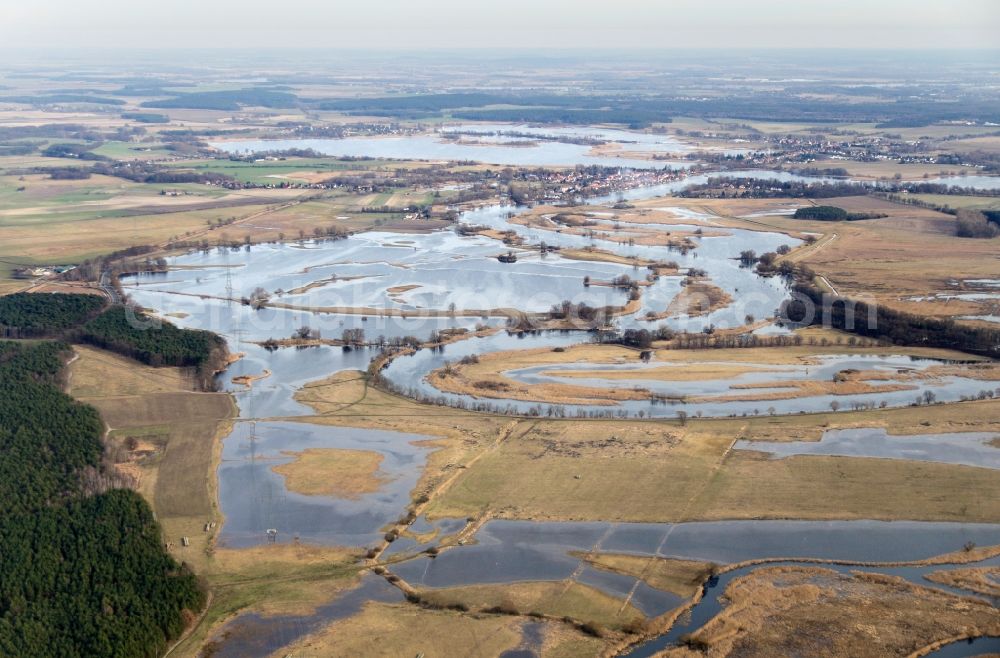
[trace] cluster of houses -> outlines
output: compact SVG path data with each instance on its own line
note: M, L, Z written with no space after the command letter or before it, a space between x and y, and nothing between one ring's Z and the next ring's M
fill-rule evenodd
M556 201L571 196L586 197L603 195L635 188L651 186L672 182L686 177L687 173L681 170L655 169L642 170L621 168L605 169L596 172L586 168L562 170L533 171L524 175L523 181L543 183L546 189L536 200L541 202Z

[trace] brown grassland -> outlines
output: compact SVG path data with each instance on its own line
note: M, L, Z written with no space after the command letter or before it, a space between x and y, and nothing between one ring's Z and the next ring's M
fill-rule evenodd
M408 188L389 195L352 194L341 191L280 188L228 190L208 185L186 184L145 184L99 175L82 180L54 180L47 175L10 173L29 166L67 167L78 164L72 160L28 156L17 158L0 158L0 293L25 289L31 282L11 279L10 270L16 266L71 264L136 245L164 246L173 241L241 242L248 238L255 243L313 236L314 230L334 226L349 231L379 228L395 231L426 231L448 225L440 220L403 221L402 214L365 213L365 206L391 205L395 207L425 202L433 197L428 189ZM226 170L228 166L257 179L257 167L207 160L193 160L174 163L178 169L205 167ZM313 183L330 177L335 171L329 169L304 178ZM382 167L376 160L363 166Z
M711 573L713 565L703 562L670 558L661 558L609 553L588 553L579 555L595 568L640 578L652 587L684 597L692 597Z
M900 174L902 180L920 182L926 177L935 178L942 175L960 175L964 173L976 173L972 169L935 164L909 163L901 163L893 161L883 161L863 162L837 159L839 160L819 160L810 166L820 167L845 168L851 177L860 179L873 180L888 178L893 178L896 174ZM991 138L981 138L974 140L967 140L971 143L977 143ZM951 142L953 147L956 142Z
M664 655L675 658L701 656L847 655L865 658L892 655L910 655L936 642L967 634L1000 633L1000 616L990 604L978 599L957 597L934 589L917 586L895 577L857 573L849 575L822 568L771 567L759 569L732 582L724 593L725 606L722 612L692 635L699 647L683 647L666 651Z
M658 210L668 214L671 223L687 223L699 225L713 226L719 228L732 226L738 228L752 229L756 225L761 230L756 217L745 218L749 215L761 216L774 215L808 205L808 201L799 199L777 198L756 199L752 198L729 198L725 199L670 197L637 201L633 204L639 209ZM685 214L677 213L674 209L697 213L705 217L690 217ZM633 220L643 215L632 215Z
M684 315L695 317L707 315L721 308L728 306L732 301L732 297L726 292L709 281L703 280L695 280L682 287L681 291L673 299L661 315L655 316L659 319Z
M592 587L572 580L562 581L536 581L506 584L476 585L438 589L420 590L420 597L435 606L445 606L462 605L473 611L482 611L497 607L523 614L537 614L559 618L567 616L584 623L589 622L607 629L619 629L642 622L646 617L632 605Z
M993 597L1000 597L1000 568L995 567L971 567L933 572L926 577L929 581L946 585Z
M388 657L423 655L429 657L452 655L473 656L495 656L521 646L523 619L504 615L477 615L425 609L413 606L369 603L355 616L327 627L281 650L276 656L383 656ZM543 630L542 656L546 658L569 658L577 656L597 656L603 645L600 640L582 635L561 624L545 623Z
M317 415L307 419L311 423L378 429L403 432L416 432L429 437L427 444L436 449L429 454L427 464L415 491L414 497L442 486L449 482L480 454L491 450L518 427L516 419L475 414L421 404L406 398L386 393L370 385L363 373L346 371L337 373L326 379L307 384L296 393L295 399L311 407Z
M386 482L386 476L378 471L384 457L378 452L359 450L314 448L298 452L287 452L283 453L295 457L294 461L272 467L273 471L283 476L288 490L307 495L346 498L357 498L364 494L377 492Z
M720 419L690 419L682 426L679 421L514 419L420 404L368 386L360 376L342 373L323 384L305 388L299 399L324 415L312 421L410 432L417 422L423 433L441 437L440 449L430 455L430 466L417 491L432 494L427 513L434 517L496 516L506 518L567 520L668 521L734 518L850 519L855 518L994 521L1000 511L1000 485L991 470L952 465L858 458L804 456L772 461L754 453L730 450L735 439L780 440L818 438L823 429L843 427L885 427L898 434L968 431L999 431L1000 400L868 411Z
M797 250L788 256L790 260L807 264L830 281L840 295L870 300L903 311L932 316L950 316L981 313L981 303L952 299L910 300L942 292L958 292L962 288L954 283L967 279L1000 278L1000 239L972 239L955 237L955 220L952 216L912 206L900 205L869 197L848 197L823 200L824 204L841 207L850 212L873 212L889 214L887 218L848 222L821 222L772 216L765 220L768 227L787 232L812 232L831 236L818 248Z

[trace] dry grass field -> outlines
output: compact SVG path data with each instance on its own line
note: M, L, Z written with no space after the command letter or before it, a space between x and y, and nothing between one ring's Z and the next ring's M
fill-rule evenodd
M806 456L773 461L757 454L730 450L733 441L740 436L760 438L748 425L722 432L710 422L689 423L688 428L664 430L662 423L566 422L539 421L529 432L507 442L469 468L444 495L433 500L427 512L433 516L450 517L488 513L505 518L569 520L665 521L771 518L838 519L872 518L993 522L1000 513L1000 486L993 470L949 465L859 458ZM860 417L847 421L864 422Z
M963 589L968 591L993 597L1000 597L1000 568L995 567L975 567L938 571L925 576L929 581Z
M978 151L982 151L994 153L1000 152L1000 136L994 135L980 136L954 140L949 143L949 147L955 150Z
M640 611L620 598L616 598L590 586L573 581L534 581L521 583L467 586L427 590L420 590L421 598L436 606L447 606L462 605L472 611L482 611L497 607L525 614L538 614L557 618L568 617L585 623L589 622L607 629L618 629L639 623L645 619Z
M281 650L280 654L306 657L351 656L391 657L423 655L428 658L453 655L470 656L497 656L521 646L524 622L521 618L502 615L469 615L452 612L422 609L414 606L370 603L357 615L329 626ZM562 624L545 623L542 630L543 639L541 655L545 658L570 658L600 655L604 645L600 640L582 635Z
M469 466L481 455L494 450L500 441L521 429L516 419L476 414L421 404L405 398L386 393L368 384L362 372L349 372L336 373L327 379L305 385L296 395L297 400L311 407L317 415L307 419L310 423L368 428L410 433L416 432L432 437L428 444L435 449L428 456L427 464L414 492L414 496L448 486L462 470L461 465Z
M994 197L949 195L921 194L916 194L912 197L924 202L942 206L949 206L955 208L966 208L983 210L994 209L1000 209L1000 198Z
M418 490L432 493L427 513L435 517L495 516L525 519L663 521L708 518L896 518L994 521L998 516L998 483L992 471L951 465L834 457L801 457L775 461L729 449L736 439L783 440L818 438L825 428L884 427L897 434L972 431L1000 431L1000 400L868 411L720 419L689 419L683 427L679 421L513 419L420 404L369 387L358 374L342 373L328 381L305 387L298 397L322 415L311 421L407 432L418 423L422 432L442 438ZM714 368L747 361L772 366L808 359L811 354L848 352L846 345L820 348L733 350L660 350L656 358L706 363ZM636 359L637 352L609 346L587 346L558 353L543 350L530 356L532 362L550 359L554 367L592 349L595 362L613 362L619 358ZM895 348L854 349L863 353L899 353ZM515 352L500 364L505 368L517 367ZM955 356L945 351L923 351L920 355ZM773 482L773 486L760 488L760 482Z
M1000 480L992 469L909 461L819 456L795 456L775 461L765 455L746 451L732 451L689 509L690 518L715 520L768 518L827 519L871 519L890 520L902 518L981 523L995 522L1000 514Z
M835 160L818 160L810 165L820 168L828 167L846 169L851 177L865 180L890 179L899 174L902 180L918 182L926 178L930 178L977 173L975 169L936 164L901 163L894 161L861 162L837 159Z
M731 296L725 291L705 279L688 283L670 303L664 312L655 316L659 319L682 316L698 317L710 314L714 311L726 307L733 301Z
M142 244L160 244L175 238L190 239L208 237L214 241L218 233L207 236L209 224L221 219L247 217L268 209L270 205L289 201L302 192L291 190L264 190L247 193L230 192L207 186L181 185L177 186L145 185L99 175L80 181L55 181L40 175L20 177L0 176L0 258L43 264L71 263L115 250ZM160 191L167 188L181 192L181 196L159 195Z
M596 568L612 572L640 578L652 587L684 597L692 597L711 574L712 565L704 562L667 558L648 557L625 554L603 553L588 553L579 556Z
M463 517L486 513L503 518L561 520L666 521L684 519L691 502L721 464L732 440L729 436L678 429L661 423L582 421L522 421L526 430L508 439L461 473L451 488L432 500L427 512L434 517Z
M284 477L287 488L291 491L312 496L329 496L354 499L364 494L377 492L386 481L386 476L378 471L384 455L373 451L338 449L308 449L299 453L285 452L296 459L292 462L275 466L271 469Z
M99 175L82 180L56 180L42 173L19 173L26 167L62 168L87 165L81 161L37 156L0 157L0 292L19 290L27 284L11 280L11 270L17 266L70 264L136 245L162 246L177 240L191 242L272 241L314 236L314 231L336 227L347 232L376 228L398 231L426 231L448 225L441 221L403 221L403 213L367 213L365 207L389 205L395 207L433 203L431 190L411 188L378 195L280 187L231 190L204 184L147 184ZM280 162L249 163L224 160L179 160L166 164L179 170L222 173L257 184L278 184L282 182L320 182L348 167L335 159L293 158ZM111 142L104 145L111 157L129 159L136 155L127 144ZM350 166L383 169L386 165L378 161L359 161ZM399 163L401 167L427 165L416 163Z
M888 576L861 574L850 575L819 568L774 567L759 569L732 582L724 593L725 606L722 612L693 634L700 648L683 647L666 651L664 655L671 658L741 656L762 658L777 655L849 655L861 658L911 655L936 642L967 634L1000 633L1000 614L988 603L979 599L963 598Z
M228 420L236 414L234 404L228 394L193 392L194 382L190 375L177 368L151 368L100 350L77 346L78 357L71 366L69 391L71 395L96 407L111 430L110 439L114 445L127 447L131 440L138 441L138 447L128 455L133 472L139 474L139 491L148 499L164 529L165 538L177 558L199 567L205 565L206 551L211 545L213 533L205 533L205 523L220 520L215 500L214 458L220 435L228 429ZM183 547L180 540L184 535L192 538L191 546Z

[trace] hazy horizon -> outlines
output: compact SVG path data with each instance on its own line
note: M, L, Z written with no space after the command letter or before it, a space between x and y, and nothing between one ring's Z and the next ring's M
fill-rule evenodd
M780 0L749 3L742 0L695 1L626 0L598 6L560 0L541 3L516 0L477 6L457 0L385 0L370 4L341 4L303 0L287 11L262 0L204 2L177 0L171 3L140 1L125 6L111 0L50 0L43 4L0 5L0 41L5 49L201 49L206 48L422 50L477 49L512 51L550 49L638 50L703 49L769 49L960 50L993 49L1000 46L1000 4L989 0L952 0L949 4L927 0L844 0L826 5Z

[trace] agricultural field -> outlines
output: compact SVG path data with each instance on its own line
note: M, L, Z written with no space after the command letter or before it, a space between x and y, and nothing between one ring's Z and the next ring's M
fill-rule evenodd
M276 161L272 160L251 162L240 161L194 160L171 163L171 167L205 173L214 173L229 176L241 182L262 185L278 185L283 182L308 183L319 182L335 173L339 173L383 167L384 163L373 160L352 162L348 163L330 159L316 158L293 158Z
M851 177L868 180L874 179L895 178L898 173L901 180L916 181L943 176L962 176L975 172L969 168L951 167L934 164L910 164L887 161L877 162L857 162L841 160L818 160L813 165L817 167L844 168Z
M953 208L966 208L980 210L993 210L1000 209L1000 201L995 198L954 195L945 195L919 194L914 196L919 200L933 205L942 206L949 206Z
M307 186L337 172L354 171L367 166L382 170L384 164L376 162L346 164L331 160L314 160L286 164L174 162L169 166L185 171L226 175L257 185L275 186L243 190L228 190L215 186L190 183L140 183L99 175L83 180L52 180L49 176L38 174L0 176L0 285L13 291L28 286L11 278L14 267L68 265L137 245L153 245L168 252L171 242L260 242L314 235L315 231L334 227L351 232L381 226L415 230L412 224L400 225L405 213L365 213L367 207L389 206L399 208L433 205L437 201L428 190L414 188L375 195L279 186L284 180ZM29 166L46 166L54 163L20 158L8 166L8 172Z

